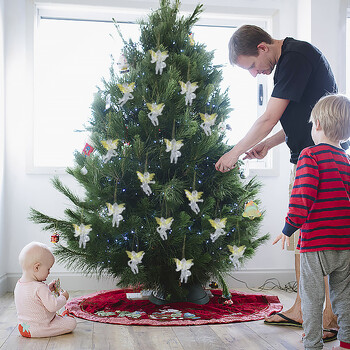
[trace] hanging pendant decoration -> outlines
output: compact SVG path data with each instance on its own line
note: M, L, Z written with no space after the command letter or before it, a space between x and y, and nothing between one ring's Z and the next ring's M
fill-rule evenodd
M261 214L256 203L252 201L249 201L249 202L245 204L245 208L243 213L242 215L243 217L247 217L252 220L255 218L260 217L261 215Z
M154 103L150 104L151 103L146 103L147 106L150 111L150 113L148 113L148 116L154 126L158 126L159 125L158 116L162 115L162 112L164 108L164 103L158 104Z
M119 72L122 74L129 72L129 65L124 55L125 54L121 54L117 62L117 66L119 67Z
M188 35L190 46L194 46L195 45L194 36L194 35L191 31Z
M181 81L179 81L181 88L181 94L185 94L185 104L188 105L188 103L191 107L193 99L197 96L194 93L194 92L198 87L197 83L196 82L192 83L189 81L188 81L185 83Z
M191 192L187 190L185 190L186 195L190 202L189 205L193 211L197 214L200 212L199 206L198 206L197 202L203 202L203 199L200 199L203 193L204 192L198 192L195 190Z
M166 66L165 59L169 56L167 51L163 51L162 53L159 49L157 52L152 51L154 50L149 50L149 51L151 55L151 63L156 63L155 72L156 74L160 73L158 74L162 75L163 70Z
M129 259L128 264L134 274L136 274L139 272L138 269L138 264L142 262L142 259L144 255L144 251L137 252L137 254L135 251L129 252L131 251L126 251L127 254L130 260Z
M79 248L83 247L85 250L86 246L86 243L90 241L89 232L92 230L91 225L85 225L82 223L81 222L80 226L73 224L75 231L74 237L79 237Z
M171 225L173 221L173 219L174 218L170 217L166 219L162 217L161 218L155 217L156 220L158 225L157 229L156 229L162 239L163 240L167 240L167 233L166 231L171 229Z
M144 192L149 196L152 192L151 188L150 188L149 184L153 184L156 182L152 180L155 175L154 173L145 172L143 175L141 172L137 171L137 175L139 179L141 182L141 187Z
M206 113L205 114L201 113L199 113L201 118L203 121L204 122L200 124L200 126L204 131L207 136L209 136L212 134L211 125L212 127L215 123L217 116L217 114L215 113L210 115Z
M215 228L215 232L209 235L213 243L214 242L221 236L226 234L226 232L224 230L226 224L227 218L224 218L222 219L217 218L213 220L211 219L209 219L209 221L213 228Z
M117 204L119 203L114 203L113 205L109 203L106 203L108 210L108 216L109 216L113 215L112 222L112 227L116 226L117 228L119 227L119 223L123 220L123 216L120 214L126 209L125 207L125 203Z
M86 157L90 155L94 150L94 146L93 148L90 144L86 143L82 151L82 154Z
M129 100L134 98L135 97L131 94L133 91L135 86L135 82L133 82L129 84L128 83L118 84L117 85L121 92L124 94L123 97L118 100L118 104L119 103L121 107Z
M177 140L173 139L171 141L167 139L164 139L164 140L166 144L166 152L171 152L170 155L170 163L174 163L176 164L178 159L181 155L180 148L184 145L181 140L175 141Z
M59 234L56 232L54 232L51 236L51 242L54 243L58 243L59 241Z
M228 249L230 250L231 254L229 257L235 268L238 268L240 264L240 263L239 259L242 258L246 248L247 247L243 246L237 247L236 245L232 246L231 245L227 245Z
M107 139L109 140L102 140L101 142L105 149L107 149L107 154L102 156L102 159L104 163L108 162L111 158L117 155L117 152L115 151L117 147L119 139L114 139L116 140Z
M174 258L174 260L176 264L176 272L181 271L180 278L180 282L183 283L187 283L189 275L190 276L191 276L191 272L188 270L194 265L193 260L194 259L189 259L187 260L184 258L181 260Z

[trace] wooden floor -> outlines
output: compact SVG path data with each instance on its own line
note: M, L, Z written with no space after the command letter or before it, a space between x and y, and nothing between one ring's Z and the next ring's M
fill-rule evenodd
M0 298L0 350L25 350L29 349L38 350L67 350L71 349L78 350L84 349L105 350L109 349L116 350L184 350L224 350L228 349L241 350L302 350L303 346L301 341L302 329L294 327L286 327L266 325L261 321L215 325L171 327L126 326L97 323L77 318L78 323L74 332L70 334L49 338L28 339L20 336L17 328L16 311L12 293L8 293ZM278 296L285 308L291 306L295 297L295 293L289 293L278 290L274 290L264 293ZM70 297L76 297L94 292L92 291L71 292ZM334 341L326 344L324 348L330 350L338 342ZM243 289L238 289L242 291L250 291Z

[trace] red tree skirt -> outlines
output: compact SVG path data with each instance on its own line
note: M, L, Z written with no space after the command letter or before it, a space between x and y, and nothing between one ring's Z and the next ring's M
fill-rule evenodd
M173 326L196 325L223 323L241 322L259 320L274 312L278 312L282 310L282 305L277 296L270 296L259 294L248 294L235 291L231 291L232 297L232 304L230 305L220 303L221 290L212 290L213 296L207 304L201 305L186 302L182 303L175 303L158 306L146 300L142 300L132 301L126 298L126 294L132 290L119 290L103 291L73 299L67 303L66 309L77 317L98 322L126 325Z

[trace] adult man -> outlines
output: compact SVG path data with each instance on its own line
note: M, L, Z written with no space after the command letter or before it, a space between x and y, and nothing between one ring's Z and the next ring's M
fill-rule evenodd
M338 92L335 80L328 62L319 50L310 44L290 38L282 40L275 40L266 32L258 27L250 25L244 25L237 30L231 38L229 45L230 61L232 65L236 65L249 71L254 77L260 74L270 75L275 68L274 79L274 88L264 113L257 119L244 138L237 143L231 150L222 156L216 164L216 170L223 172L229 171L234 168L240 156L246 152L245 158L251 159L255 158L260 159L264 157L270 149L286 141L291 153L291 163L296 164L301 150L314 144L311 137L311 130L312 126L309 120L312 108L319 99L326 94ZM295 302L291 309L287 310L282 313L273 315L265 319L265 323L285 325L302 325L302 317L299 290ZM323 325L325 329L338 329L336 318L332 311L328 293L326 293L326 305L323 316ZM300 274L300 256L296 251L295 260L295 268L298 285ZM270 137L266 138L279 120L283 129ZM324 339L328 340L334 338L334 332L324 332ZM290 181L293 186L294 177Z

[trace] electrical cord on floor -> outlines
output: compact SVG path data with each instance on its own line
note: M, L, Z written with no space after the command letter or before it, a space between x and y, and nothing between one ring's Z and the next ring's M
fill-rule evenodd
M245 284L246 288L255 292L265 291L272 290L276 288L277 288L283 291L291 293L293 292L297 292L297 283L298 282L294 281L289 282L283 286L282 286L278 280L279 279L273 278L267 279L261 286L254 289L248 286L248 284L244 281L238 279L230 274L227 275L239 282Z

